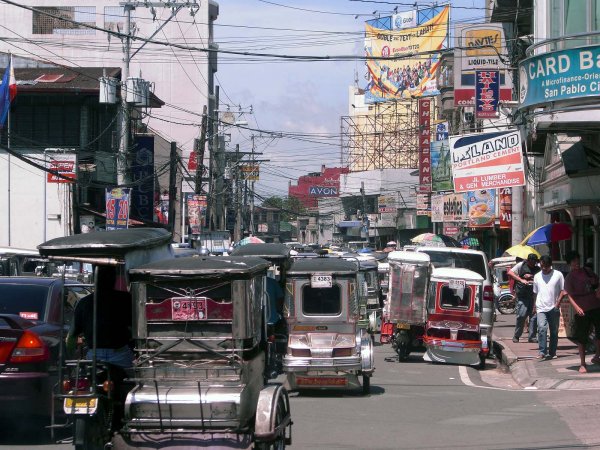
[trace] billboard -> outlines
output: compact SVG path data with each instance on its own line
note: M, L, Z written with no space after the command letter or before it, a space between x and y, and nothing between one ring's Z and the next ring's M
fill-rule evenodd
M150 221L154 220L154 136L150 135L136 135L134 139L134 147L132 153L131 173L134 184L131 191L131 202L132 210L137 218Z
M499 101L512 101L512 79L510 75L510 63L507 57L500 57L507 54L504 31L501 24L495 23L469 25L461 24L455 26L454 75L454 106L475 106L476 70L486 69L499 71Z
M443 222L463 222L467 220L467 200L465 194L458 194L452 193L443 195Z
M475 111L475 118L479 119L498 118L499 90L499 70L476 70L476 77Z
M497 132L470 134L450 137L450 145L454 192L466 192L481 189L499 188L521 186L525 184L524 164L519 130L509 130Z
M335 197L339 196L339 189L334 186L309 186L309 195L315 197Z
M485 189L481 190L471 191L467 193L468 219L468 226L472 228L480 228L493 227L496 219L495 208L496 193L495 189Z
M431 158L430 154L431 134L431 107L432 99L420 98L418 101L418 114L419 136L419 181L421 193L424 191L429 192L431 189Z
M200 234L205 226L205 218L207 203L207 197L204 195L199 195L191 193L186 193L185 198L187 209L187 215L188 233L193 234Z
M430 156L431 158L431 169L432 191L436 192L441 191L449 191L453 189L452 181L451 164L449 142L447 139L438 141L431 142Z
M408 99L422 96L439 95L435 74L439 64L439 54L433 52L448 48L448 27L450 6L441 6L402 13L387 17L366 21L365 48L367 71L367 85L365 89L365 102L370 103L391 100Z
M520 108L543 104L543 103L597 96L600 96L600 78L598 74L598 60L600 60L600 45L590 46L545 53L531 57L519 63L519 69L520 93L519 91Z
M128 228L131 188L106 188L105 196L106 200L106 230L111 230L124 229Z

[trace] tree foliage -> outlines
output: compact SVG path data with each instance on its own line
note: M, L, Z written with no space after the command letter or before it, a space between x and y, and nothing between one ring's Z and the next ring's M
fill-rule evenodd
M262 207L270 207L279 209L281 212L281 220L287 221L305 213L305 209L299 199L295 197L285 197L273 196L266 199L262 202Z

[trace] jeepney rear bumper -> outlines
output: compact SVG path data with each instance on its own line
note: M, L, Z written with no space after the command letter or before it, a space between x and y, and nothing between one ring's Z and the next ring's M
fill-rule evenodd
M462 342L438 340L429 340L426 342L427 350L426 356L432 361L437 362L466 365L478 365L480 362L480 354L482 351L481 342L476 341L470 342Z
M116 450L135 449L148 449L179 450L185 448L238 449L249 449L253 448L253 441L251 433L242 433L226 432L222 433L214 432L174 433L138 433L118 434L113 437L112 444L112 449Z
M286 355L283 360L283 370L286 372L298 372L321 371L343 372L344 371L359 371L362 369L361 356L333 358L318 358L294 357Z

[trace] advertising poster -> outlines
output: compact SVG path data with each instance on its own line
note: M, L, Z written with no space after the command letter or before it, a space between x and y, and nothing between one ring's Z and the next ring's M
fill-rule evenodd
M453 193L451 194L445 194L443 201L443 222L465 222L467 219L467 200L465 194L457 194Z
M501 229L512 229L512 188L503 188L498 190L499 214L499 225Z
M365 53L367 65L367 84L365 88L365 102L370 103L391 100L408 99L415 97L439 95L435 75L441 56L434 52L448 47L448 27L450 6L439 6L370 20L365 23Z
M205 224L205 216L207 205L207 200L206 196L189 193L186 195L187 217L188 227L189 233L194 234L200 234Z
M76 179L76 154L53 154L49 154L49 161L47 164L48 169L49 169L61 175L61 176L47 172L47 183L73 183Z
M131 173L134 184L131 191L131 205L134 217L150 221L154 220L154 136L148 135L136 135L132 152Z
M519 72L520 90L519 94L520 108L528 107L545 103L600 95L600 76L598 72L598 61L600 57L600 46L590 46L545 53L531 57L519 63Z
M124 229L128 228L130 205L130 198L131 188L107 188L105 193L106 203L106 230L111 230Z
M510 62L505 58L499 56L507 54L503 28L501 23L488 23L484 24L460 24L455 26L454 61L454 106L475 106L476 70L499 70L499 100L504 101L511 101L513 86L510 74Z
M495 209L496 191L493 189L487 189L485 190L481 190L471 191L467 193L468 205L468 227L473 228L486 228L493 227L496 219Z
M450 137L450 147L454 192L466 192L475 190L521 186L525 184L525 175L520 133L518 130L507 130L507 131L473 134Z
M444 221L444 194L433 194L431 197L431 221L435 223L440 223Z
M418 102L419 139L419 178L420 190L427 192L431 191L431 157L430 153L431 135L431 99L421 98Z
M431 160L432 191L449 191L453 189L452 180L450 151L448 139L431 142L430 156Z
M499 91L499 70L476 70L476 93L475 118L480 119L494 118L498 117Z

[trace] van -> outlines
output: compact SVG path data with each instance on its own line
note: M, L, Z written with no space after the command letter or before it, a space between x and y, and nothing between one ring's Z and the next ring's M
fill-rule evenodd
M425 253L429 255L431 263L435 268L462 268L470 270L484 277L482 296L481 329L482 336L486 335L491 349L492 336L494 317L494 300L493 281L486 254L481 251L451 247L422 247L417 247L415 251Z

